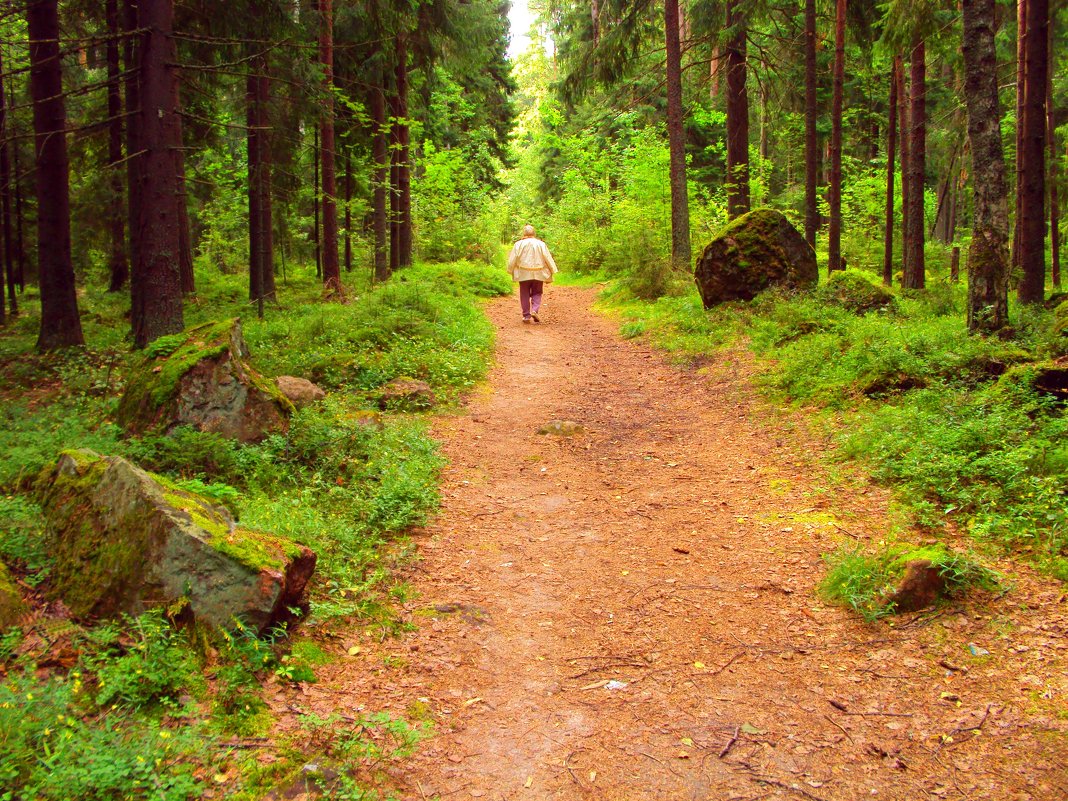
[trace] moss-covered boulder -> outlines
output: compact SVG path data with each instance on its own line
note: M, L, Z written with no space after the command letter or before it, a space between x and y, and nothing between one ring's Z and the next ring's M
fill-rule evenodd
M733 300L750 300L763 291L773 286L804 288L816 285L818 276L815 253L797 230L783 214L773 209L760 208L743 215L731 222L706 247L696 263L695 280L705 308Z
M47 535L55 561L51 574L51 588L77 618L114 616L121 613L137 614L149 608L187 604L195 619L226 629L236 617L260 631L290 616L290 609L299 605L317 559L312 551L288 540L237 526L227 510L158 476L145 472L122 458L104 456L85 450L63 452L56 463L43 471L34 488L47 520Z
M1053 333L1060 336L1068 337L1068 299L1055 307L1054 312Z
M0 561L0 633L4 632L13 627L18 625L28 610L18 586L4 564Z
M820 295L828 302L835 304L855 313L860 314L890 306L894 300L893 294L884 286L874 282L865 272L850 269L834 272L820 291Z
M129 382L117 412L117 421L131 433L164 433L180 425L188 425L202 431L216 433L244 442L258 441L271 432L284 429L294 407L273 382L260 375L248 363L248 350L243 339L239 319L229 319L196 326L180 334L159 338L146 349L144 361Z

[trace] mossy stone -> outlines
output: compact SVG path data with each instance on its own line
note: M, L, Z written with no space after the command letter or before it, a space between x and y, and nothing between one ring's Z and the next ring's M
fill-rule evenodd
M48 521L47 534L56 560L51 575L52 589L78 618L113 616L186 601L196 618L218 627L228 627L235 617L261 631L286 617L288 608L299 605L316 560L311 550L283 538L238 526L225 508L117 457L107 457L85 450L64 452L38 479L35 489Z
M248 354L238 318L207 323L191 328L181 334L156 340L146 351L144 359L130 379L116 414L117 421L131 433L163 433L183 424L243 441L256 441L272 431L283 429L295 408L271 379L264 378L248 364Z
M820 294L826 301L842 307L852 312L859 314L891 306L895 300L892 292L882 285L876 283L860 270L849 269L832 273L827 282L820 290Z
M28 610L17 585L4 563L0 562L0 634L18 625Z
M706 247L696 263L695 278L705 309L732 300L751 300L759 293L773 286L782 286L798 289L814 286L818 280L818 270L814 251L790 222L780 211L761 207L743 215L729 223Z
M1054 310L1053 332L1055 335L1068 337L1068 299L1058 304Z

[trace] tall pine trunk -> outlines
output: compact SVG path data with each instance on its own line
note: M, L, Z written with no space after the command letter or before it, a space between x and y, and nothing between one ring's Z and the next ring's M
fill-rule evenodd
M883 285L890 287L893 281L893 254L895 219L894 208L895 180L895 166L897 123L898 89L897 75L900 68L900 55L894 59L890 74L889 87L887 137L887 169L883 274Z
M126 247L126 209L122 168L124 131L120 79L120 59L119 36L121 32L118 0L106 0L105 13L108 36L106 47L107 77L107 105L109 138L108 147L108 167L109 197L107 213L110 239L109 248L109 292L118 292L124 289L129 276L129 266Z
M731 31L731 37L727 45L727 191L728 217L734 218L749 211L750 206L748 169L749 111L746 83L747 69L746 21L744 14L738 10L739 0L727 0L727 26Z
M140 240L139 223L141 182L140 177L143 156L140 143L139 52L139 36L134 33L138 26L138 0L124 0L123 12L124 16L123 23L125 38L123 46L125 127L126 149L126 214L128 245L128 262L131 267L129 278L132 298L140 296L140 274L132 267L140 261Z
M685 139L682 100L681 63L681 47L679 31L679 0L665 0L664 11L665 25L666 59L667 123L670 156L669 177L671 201L671 267L682 272L690 268L691 253L685 154Z
M18 315L17 284L12 218L11 168L9 150L9 138L6 107L6 89L3 77L3 60L0 56L0 216L2 220L3 248L3 275L6 281L11 316ZM0 290L0 323L4 322L4 307L2 287Z
M175 168L174 143L179 140L177 109L172 105L177 97L175 67L176 55L173 37L173 0L140 0L138 8L138 27L144 31L140 44L139 117L138 134L143 155L140 160L139 257L133 268L138 278L132 306L132 317L135 345L140 349L161 336L179 332L184 328L180 263L180 189Z
M345 230L344 253L344 268L346 272L351 272L353 259L352 238L352 212L351 205L352 201L353 183L351 147L346 150L344 189L344 226Z
M322 267L321 222L321 187L320 172L321 152L319 127L317 125L314 132L313 151L313 222L312 239L314 247L314 253L316 268L316 277L321 280L323 276Z
M373 188L374 280L383 281L389 279L390 267L388 248L389 228L387 196L389 189L389 149L384 88L384 77L379 69L377 84L371 87L369 102L372 130Z
M389 173L389 261L390 273L394 272L400 268L400 190L399 183L400 161L400 125L398 121L400 115L398 98L395 90L389 95L390 128L389 152L390 156Z
M1053 48L1053 20L1051 19L1048 29L1049 33L1047 47L1049 62L1047 73L1047 89L1046 93L1048 157L1050 241L1051 249L1051 277L1054 288L1061 289L1060 267L1060 246L1058 181L1059 163L1056 147L1056 137L1055 110L1053 100L1053 77L1055 66L1055 60Z
M319 0L320 25L319 32L319 57L323 72L323 91L320 124L322 197L322 276L325 289L329 292L340 294L342 290L339 261L336 199L337 198L335 158L334 100L333 95L333 0Z
M925 43L917 37L912 51L910 65L911 100L909 158L908 168L909 180L908 228L909 232L908 257L904 272L903 287L921 290L925 285L925 263L924 252L925 238L924 193L926 165L926 68Z
M1022 151L1019 156L1021 161L1021 180L1019 210L1019 258L1023 276L1018 291L1018 298L1022 303L1035 304L1044 301L1045 283L1045 146L1047 120L1045 99L1047 91L1049 0L1027 0Z
M996 19L995 0L966 0L963 4L963 52L965 68L965 98L968 114L968 133L972 151L974 210L972 237L968 259L968 329L973 332L991 332L1002 328L1008 321L1009 252L1008 245L1009 231L1004 158L1000 126L1000 106L998 93L995 36Z
M841 207L842 157L842 124L844 81L844 52L846 0L836 0L835 27L835 55L833 71L832 124L830 149L831 163L831 175L829 196L828 274L842 269L841 250L841 232L842 226Z
M246 139L248 220L249 278L249 300L256 303L261 317L263 306L263 281L264 275L262 253L262 214L260 206L262 194L260 184L262 179L261 162L261 152L259 144L261 123L258 102L258 82L255 74L258 59L253 58L250 62L246 79L246 122L247 126Z
M172 84L173 98L170 106L175 110L174 123L167 128L171 139L171 150L178 197L177 204L179 247L179 271L182 290L184 294L195 293L195 279L192 254L191 229L188 209L185 174L185 163L182 120L177 111L181 108L179 75L176 70Z
M405 34L399 34L396 38L396 66L395 70L397 109L397 128L398 160L397 164L398 220L398 234L397 239L398 255L397 264L401 268L412 265L413 255L413 226L411 202L410 161L410 130L407 118L408 114L408 93L409 89L408 70L407 40Z
M66 139L66 122L62 83L62 68L59 45L58 0L31 0L27 6L28 32L30 43L30 85L33 105L36 163L36 190L38 206L38 264L41 299L41 320L37 348L40 352L84 344L76 294L75 277L71 257L69 186L69 166Z
M908 109L909 103L908 87L905 78L904 57L898 59L898 113L901 187L902 283L911 253L910 247L909 210L911 202L911 191L909 165L910 156L909 147L910 138Z
M819 166L819 152L817 132L817 120L816 23L816 0L805 0L805 239L815 249L817 232L819 225L819 214L817 198L817 182Z
M1013 268L1020 268L1020 255L1019 251L1022 219L1021 208L1023 193L1024 116L1026 76L1027 8L1027 0L1017 0L1016 8L1017 26L1016 114L1015 142L1016 146L1014 228L1012 242L1011 261Z
M271 98L271 85L267 55L261 59L256 89L257 95L259 130L258 143L259 147L260 193L259 207L261 220L260 224L263 298L274 301L277 299L274 254L273 194L272 183L273 167L270 106Z

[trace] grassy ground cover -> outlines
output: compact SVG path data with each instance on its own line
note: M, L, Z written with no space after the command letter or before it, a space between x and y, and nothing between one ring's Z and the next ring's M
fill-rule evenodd
M425 521L436 507L440 460L425 415L382 413L373 409L375 390L395 376L425 379L446 408L483 376L489 361L494 331L480 310L479 299L510 291L508 276L498 269L462 262L445 265L412 267L380 287L351 293L346 304L319 302L321 287L312 279L293 279L281 290L282 307L268 307L266 320L255 320L241 276L199 274L197 296L187 304L187 325L241 314L254 365L266 375L288 374L316 378L330 393L326 400L297 412L288 431L248 446L186 428L164 436L126 438L112 419L128 371L136 360L125 338L125 299L90 290L81 298L88 349L44 356L33 353L37 324L31 297L22 305L29 310L0 333L0 552L38 608L34 623L3 633L0 645L0 799L181 799L202 797L213 785L254 798L316 752L358 764L402 756L421 735L418 727L376 716L355 722L308 720L306 736L281 746L283 758L265 774L247 751L231 749L232 738L263 734L272 724L261 690L263 680L311 681L318 665L331 658L309 634L336 621L356 619L386 635L399 625L389 612L388 598L407 592L391 575L391 566L405 557L404 531ZM63 449L74 446L122 456L231 507L245 525L281 534L312 547L320 556L311 594L311 615L298 637L257 638L239 628L224 637L174 628L161 612L87 627L52 618L45 603L50 559L42 544L42 515L26 491L34 476ZM362 797L355 776L344 772L323 781L337 797Z
M971 534L978 546L1025 555L1062 580L1068 580L1068 426L1061 400L1035 389L1033 378L1042 365L1068 353L1068 338L1057 332L1052 311L1013 308L1014 335L1006 339L969 336L965 329L964 286L933 280L926 292L895 292L890 305L863 314L851 311L827 288L801 294L766 293L750 303L730 303L705 312L693 284L681 282L668 294L653 302L638 300L620 284L609 284L602 303L621 314L623 336L642 337L688 361L742 343L758 358L760 389L774 402L807 409L826 426L839 458L859 460L879 480L898 490L897 495L918 524L935 531L949 522Z

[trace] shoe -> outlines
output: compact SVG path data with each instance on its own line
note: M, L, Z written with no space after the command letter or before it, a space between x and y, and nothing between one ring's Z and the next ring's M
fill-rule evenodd
M540 320L538 314L534 313L532 313L531 318L532 318L534 323L540 323Z
M528 324L531 323L531 317L523 317L522 321L523 321L524 324Z

